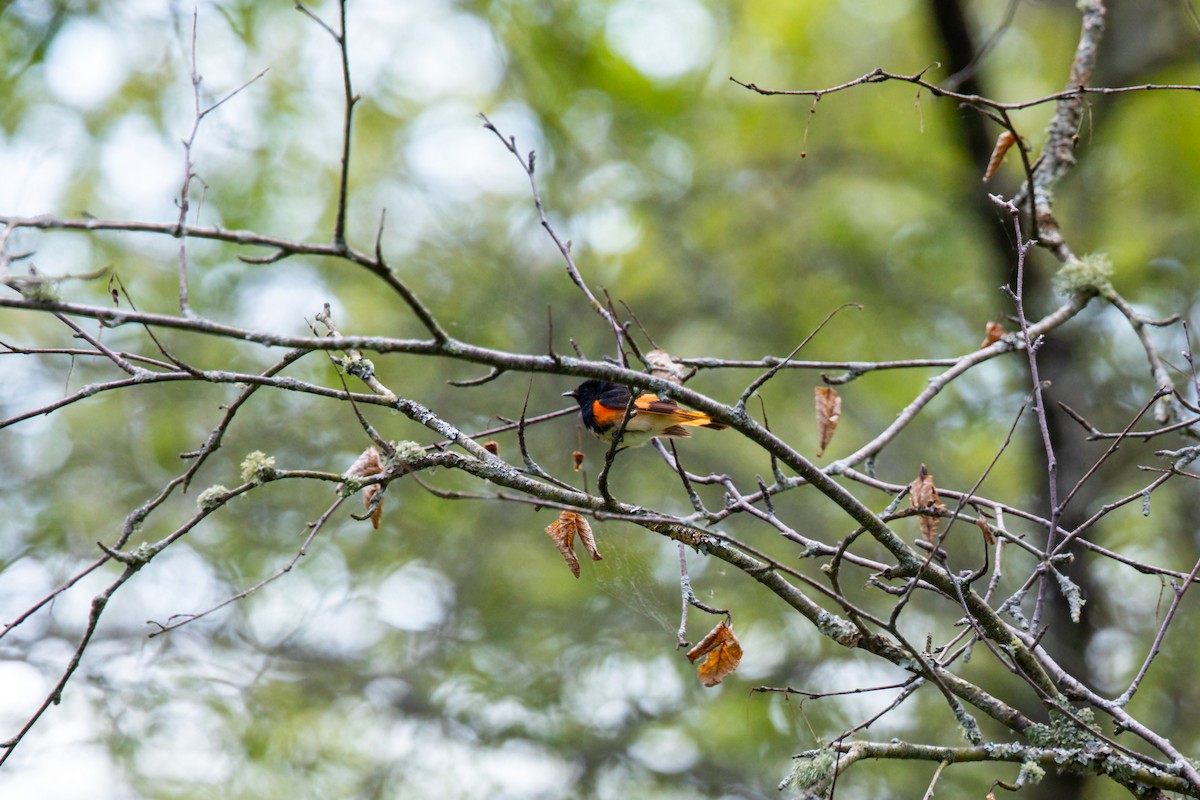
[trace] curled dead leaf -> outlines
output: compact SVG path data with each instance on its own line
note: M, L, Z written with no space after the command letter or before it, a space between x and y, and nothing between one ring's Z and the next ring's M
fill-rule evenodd
M381 454L374 445L363 451L347 471L346 475L356 477L371 477L382 473L384 469ZM376 497L382 490L381 485L375 484L363 488L364 506L375 529L379 528L383 507L383 497ZM345 485L338 484L337 488L340 492ZM357 519L364 518L353 515Z
M919 475L910 485L910 500L912 507L917 508L929 507L940 502L937 493L932 477L925 464L921 464Z
M493 440L490 440L483 443L482 446L486 451L493 455L498 455L499 451L499 443Z
M383 469L380 453L374 445L362 452L346 472L347 475L358 477L369 477L381 473Z
M911 506L919 512L924 511L937 513L946 511L945 505L941 503L932 477L928 471L926 465L922 464L918 478L909 485ZM932 514L920 514L918 518L922 535L929 542L935 541L940 523L939 517Z
M1000 340L1007 332L1002 324L992 321L987 321L985 328L985 338L981 344L979 349L983 349Z
M383 499L381 495L374 505L372 510L372 502L377 494L381 491L381 487L377 484L365 488L363 494L366 511L370 513L370 519L374 528L378 530L382 514L383 506Z
M985 543L990 546L995 544L995 538L988 520L980 513L976 518L976 524L981 531Z
M668 352L660 348L655 348L645 353L644 360L650 368L650 374L676 384L682 384L683 378L687 373L687 369L677 363Z
M603 559L598 551L593 532L586 518L575 512L563 510L557 519L544 529L555 543L575 578L580 577L580 565L574 550L574 541L577 534L585 549L595 562Z
M998 137L984 174L983 178L983 182L988 182L993 176L1001 164L1006 154L1016 141L1016 137L1011 131L1005 130Z
M732 626L722 621L685 655L694 664L700 657L705 657L698 667L698 678L704 686L715 686L737 669L743 653L740 643L734 634Z
M581 451L573 451L572 455L574 464L574 470L578 473L581 469L586 455Z
M816 455L821 458L832 438L840 421L841 405L841 399L836 390L830 387L815 387L816 416L819 436L819 445Z

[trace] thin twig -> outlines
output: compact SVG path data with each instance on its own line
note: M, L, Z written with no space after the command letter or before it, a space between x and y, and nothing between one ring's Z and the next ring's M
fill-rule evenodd
M268 70L264 69L243 84L216 101L205 107L201 106L201 92L202 78L198 70L197 49L198 10L194 9L190 42L192 95L194 116L191 131L183 142L184 152L184 175L180 190L178 203L179 213L174 233L179 239L179 293L180 311L185 317L190 315L187 274L188 264L187 242L189 229L186 223L190 207L192 182L196 177L192 160L192 153L202 121L211 113L265 75Z
M1154 660L1159 653L1168 628L1180 606L1183 596L1200 574L1200 560L1198 560L1185 581L1179 586L1173 586L1173 597L1172 602L1165 615L1149 651L1141 667L1127 689L1115 702L1121 706L1127 706L1139 687Z
M514 136L505 137L487 117L481 114L485 129L492 132L518 161L526 175L530 185L531 192L541 225L557 247L564 261L568 275L577 288L582 292L594 311L602 317L616 336L618 351L623 354L624 343L628 334L609 310L595 296L583 278L571 253L570 242L561 239L549 221L534 175L535 169L535 154L531 150L526 157L522 156L517 148Z
M351 136L353 112L360 98L353 93L349 60L349 51L346 20L346 0L339 0L339 29L336 31L298 0L294 6L324 29L334 40L339 48L344 100L343 107L341 160L336 217L332 242L335 248L346 248L345 234L348 199L348 180L351 149Z
M1058 500L1058 464L1049 428L1049 422L1045 406L1044 390L1046 385L1039 376L1037 353L1039 341L1033 337L1024 304L1024 281L1027 256L1035 242L1024 238L1016 205L996 195L990 195L994 203L1010 213L1017 244L1016 288L1006 287L1006 291L1014 304L1024 340L1027 344L1026 353L1033 390L1035 416L1041 433L1046 465L1050 511L1046 547L1047 553L1054 548L1058 521L1064 511ZM1039 584L1039 590L1031 622L1034 629L1039 627L1049 583L1043 578Z
M331 516L342 504L346 498L338 497L315 522L308 524L310 532L292 559L275 572L253 585L229 597L223 601L203 611L193 613L173 615L165 624L147 620L148 624L155 625L158 629L149 633L147 638L153 638L174 630L203 618L251 595L290 572L307 553L309 547L319 532Z

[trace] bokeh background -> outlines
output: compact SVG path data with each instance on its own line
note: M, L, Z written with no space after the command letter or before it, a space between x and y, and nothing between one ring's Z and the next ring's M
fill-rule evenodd
M659 345L677 356L749 359L788 353L834 309L851 302L799 356L837 361L951 357L977 348L986 322L1011 314L1012 234L985 194L1013 194L1022 176L1014 159L986 186L980 179L996 126L905 82L865 86L821 98L759 97L728 80L807 90L841 84L878 67L944 81L965 43L943 21L956 4L912 0L744 3L697 0L354 1L347 16L356 107L347 237L369 250L382 224L381 251L456 338L518 352L545 352L551 310L556 349L608 354L612 337L575 288L537 218L522 169L478 118L480 111L537 158L537 177L553 226L571 245L585 278L631 308ZM293 557L333 492L282 481L235 502L167 550L116 595L68 690L0 771L0 796L18 798L553 797L774 798L791 758L887 707L887 692L807 702L749 691L757 685L836 691L903 681L902 672L832 646L750 579L696 555L688 563L700 599L731 611L746 654L740 670L717 689L703 688L675 643L679 604L676 546L632 525L597 524L603 558L574 580L542 531L551 513L497 502L435 500L410 481L390 488L380 530L340 513L289 575L226 610L152 640L148 621L204 610L277 570ZM174 221L193 115L191 5L172 2L14 2L0 3L0 214ZM195 144L192 222L327 242L336 212L343 101L339 54L328 33L287 2L203 2L196 7L195 64L205 105L267 71L205 119ZM0 431L0 618L6 623L93 561L127 516L184 467L179 455L202 444L237 388L179 384L106 394ZM1076 252L1108 252L1117 289L1149 316L1193 315L1200 234L1200 101L1193 91L1090 97L1075 169L1057 191L1062 229ZM344 334L422 336L420 324L369 275L342 262L297 257L258 267L237 260L263 251L190 239L191 305L201 315L243 326L302 335L325 302ZM982 366L954 384L874 464L880 478L906 484L926 462L941 486L969 489L996 453L1030 387L1023 355ZM154 542L190 516L205 485L235 485L246 452L264 450L282 467L344 471L367 443L350 408L309 396L259 391L188 494L174 496L139 535ZM1079 32L1072 2L1032 3L963 2L967 32L987 49L970 75L975 91L1016 102L1062 89ZM1057 652L1101 691L1119 693L1138 667L1170 595L1162 581L1095 559L1078 577L1092 592L1082 625L1055 628ZM1140 346L1121 316L1098 303L1046 346L1051 392L1105 430L1120 430L1153 393ZM558 409L573 379L510 374L476 389L445 383L482 375L481 368L418 357L376 358L382 382L471 432L509 417ZM178 241L164 235L17 232L8 244L50 275L113 267L140 310L177 312ZM62 672L111 566L81 581L0 642L0 738L14 735ZM1114 1L1095 84L1200 83L1200 31L1187 3ZM1131 556L1187 572L1195 558L1197 506L1182 481L1178 491L1110 516L1097 541ZM1132 711L1195 752L1197 703L1186 641L1198 631L1185 614ZM887 425L934 373L918 369L873 373L843 387L844 417L827 459L848 453ZM0 353L0 418L34 408L114 372L87 360ZM1044 513L1044 458L1029 414L983 494ZM785 371L760 393L775 430L809 454L817 449L811 399L818 371ZM620 498L684 514L690 508L674 476L648 448L623 455L612 480ZM945 704L931 692L892 712L864 735L954 745L962 740ZM732 434L699 435L684 448L690 469L731 473L748 492L770 464ZM839 798L920 797L934 765L858 765L836 789ZM162 341L198 367L261 371L279 351L166 331ZM573 480L570 451L581 447L594 465L603 453L567 416L531 429L530 450L544 467ZM1082 513L1142 486L1158 440L1113 462L1076 503ZM21 347L71 346L69 332L41 314L0 311L0 342ZM833 542L850 529L814 492L793 492L777 505L807 535ZM958 766L943 775L938 794L982 796L993 777L1013 780L1016 770ZM690 386L730 403L756 371L704 369ZM1064 426L1063 479L1069 486L1104 449ZM1055 306L1050 257L1033 255L1028 302L1035 315ZM952 631L954 610L930 604L912 611L914 630ZM368 411L388 438L432 440L404 417ZM1035 148L1054 108L1047 103L1012 115ZM156 354L142 329L104 330L108 346ZM735 521L728 532L794 559L766 528ZM964 670L990 686L1016 686L983 652ZM310 355L288 373L336 387L327 359ZM66 299L106 303L103 281L65 284ZM1187 340L1177 325L1153 334L1176 367ZM1097 780L1070 790L1091 798L1124 794ZM455 475L434 475L438 487L479 490ZM693 641L716 621L692 612ZM335 3L311 8L336 28ZM514 436L502 436L501 455L518 459ZM855 490L881 510L889 495Z

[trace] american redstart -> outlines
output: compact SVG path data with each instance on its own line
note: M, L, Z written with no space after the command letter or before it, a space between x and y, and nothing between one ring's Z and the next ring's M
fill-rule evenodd
M704 413L683 408L671 399L662 399L654 394L646 393L636 397L632 414L622 435L622 446L627 447L638 446L655 437L678 438L691 437L689 426L710 428L716 430L726 429L728 425L716 421ZM584 425L599 438L610 442L623 420L632 395L630 388L620 384L596 380L588 380L563 396L573 397L579 405Z

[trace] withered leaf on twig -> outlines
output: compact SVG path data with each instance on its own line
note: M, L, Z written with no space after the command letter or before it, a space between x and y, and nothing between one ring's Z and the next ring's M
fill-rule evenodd
M988 521L980 511L976 518L976 524L981 531L985 543L990 546L995 544L995 538L990 525Z
M985 348L999 340L1008 332L1000 323L992 321L987 321L985 328L985 338L981 344L979 349Z
M375 446L371 446L360 455L346 472L346 475L356 477L371 477L383 473L383 465L379 451ZM363 488L363 494L365 509L370 512L370 518L374 528L378 529L382 515L383 503L382 497L376 502L372 511L372 501L381 490L381 485L374 484ZM338 489L343 488L340 483Z
M644 360L650 368L650 374L677 384L681 384L683 379L687 373L687 369L676 362L668 352L660 348L656 348L646 352Z
M585 549L594 561L603 560L597 548L594 536L587 519L575 512L562 510L558 519L545 528L546 533L550 536L566 561L572 573L576 578L580 577L580 565L574 550L574 536L578 535Z
M731 626L722 621L685 655L694 664L701 656L706 658L698 667L698 678L704 686L715 686L737 669L743 652L740 643L734 634Z
M840 421L841 405L841 399L836 390L830 387L815 387L816 416L819 435L819 446L816 456L821 457L832 438Z
M376 484L366 487L363 494L365 509L371 512L370 519L374 529L378 529L380 524L383 507L383 498L380 497L373 511L371 509L372 502L375 497L381 490L381 486Z
M912 507L919 511L945 512L946 508L939 498L932 477L928 471L926 465L921 464L919 477L910 484L910 502ZM922 514L918 518L922 535L927 541L932 542L936 539L940 521L938 516Z
M999 134L988 164L983 177L983 182L988 182L995 174L1009 149L1016 143L1016 137L1011 131L1005 130Z
M361 453L346 472L347 475L357 477L370 477L379 474L383 469L382 461L378 449L372 445Z

